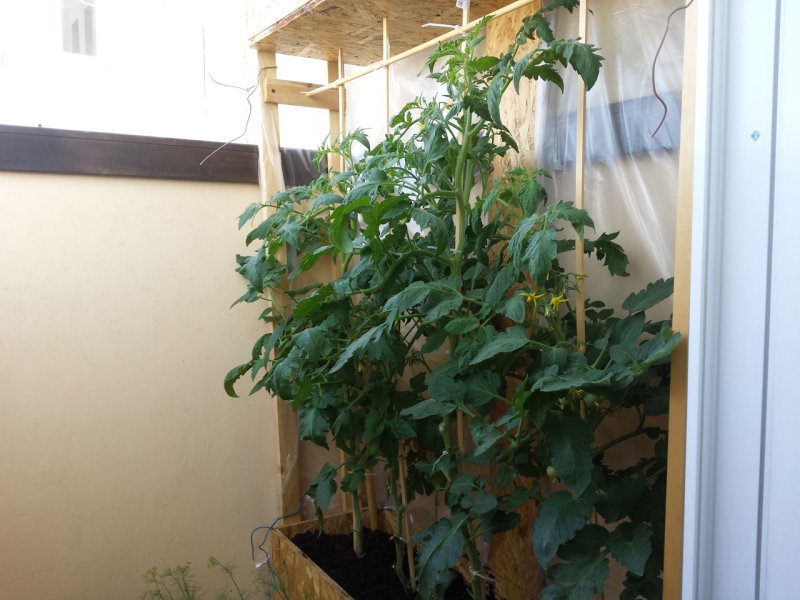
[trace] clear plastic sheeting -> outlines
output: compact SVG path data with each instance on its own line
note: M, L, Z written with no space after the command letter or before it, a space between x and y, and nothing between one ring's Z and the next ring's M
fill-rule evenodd
M387 132L386 89L386 69L382 69L345 84L347 103L347 132L359 128L365 131L371 143L375 143L383 139ZM398 113L405 104L420 96L431 98L440 91L439 83L425 77L428 72L426 64L428 57L427 53L420 53L393 64L388 69L389 84L388 89L389 118ZM348 74L363 67L347 65L344 72Z
M586 297L602 296L618 306L628 293L641 289L648 281L672 275L674 267L675 225L683 52L683 12L674 15L656 66L654 83L667 106L666 117L659 129L665 111L654 92L651 72L658 47L664 34L668 15L684 3L673 0L656 0L645 3L612 0L601 3L590 3L587 40L599 47L606 58L597 83L587 94L586 130L585 206L595 221L597 232L621 232L618 239L630 257L630 278L610 282L602 280L596 261L587 261ZM552 173L553 179L548 183L553 199L575 199L575 154L577 110L577 76L567 75L563 93L552 83L538 84L534 139L537 166ZM577 37L578 14L559 11L555 27L556 37Z

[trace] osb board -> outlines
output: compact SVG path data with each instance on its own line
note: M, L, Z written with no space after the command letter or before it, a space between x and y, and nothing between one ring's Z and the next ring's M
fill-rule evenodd
M504 173L516 167L534 168L534 127L536 82L524 78L520 83L518 94L511 85L501 101L500 112L502 120L518 143L519 152L510 151L503 157L498 157L494 165L496 173ZM540 7L540 2L534 2L505 15L494 19L487 25L486 42L487 53L495 56L505 51L514 39L524 17L533 14ZM518 51L520 56L537 46L535 42L529 42Z
M350 595L321 569L290 540L297 534L319 530L319 520L313 519L275 529L270 536L270 560L272 565L286 590L286 600L354 600ZM324 517L324 532L332 534L348 534L352 532L352 513L342 513ZM391 514L381 512L381 529L388 532L391 527Z
M534 600L539 598L539 594L545 583L545 574L535 558L532 547L531 539L533 524L537 514L534 506L529 503L521 509L521 523L515 528L497 535L493 540L489 555L489 566L496 583L496 596L505 600Z
M463 12L456 7L455 0L405 0L401 2L389 0L310 0L252 38L251 43L256 49L331 61L337 59L340 47L346 64L367 65L383 58L383 44L382 21L385 16L388 20L391 54L396 55L445 33L447 29L421 26L427 23L461 25ZM475 19L509 4L512 0L472 0L470 7L470 19Z

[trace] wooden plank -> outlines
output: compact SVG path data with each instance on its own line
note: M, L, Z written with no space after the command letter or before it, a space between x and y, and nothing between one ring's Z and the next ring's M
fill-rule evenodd
M285 590L285 600L302 600L306 598L312 598L316 600L353 600L351 596L291 541L291 537L305 531L312 531L318 529L318 521L302 523L302 527L285 532L280 529L274 530L270 536L270 563ZM329 533L346 533L340 530L350 516L335 522L341 526L329 529L331 517L325 519L325 531Z
M393 51L403 52L438 36L442 29L422 27L425 23L439 23L457 25L462 21L462 11L456 7L454 0L407 0L400 2L389 0L311 0L268 27L251 39L252 46L263 50L330 61L336 60L340 47L349 64L365 65L382 58L383 48L381 22L384 17L393 23ZM507 4L508 0L472 0L470 7L472 18L478 18Z
M313 519L277 528L270 533L270 562L284 586L288 596L281 596L287 600L303 600L310 598L317 600L353 600L351 596L323 571L290 540L298 534L319 530L319 520ZM342 513L325 517L323 523L325 533L336 534L352 534L352 513ZM393 532L393 514L381 512L379 524L381 531Z
M576 150L575 166L576 188L576 197L575 206L581 210L585 207L586 120L586 84L579 76L578 83ZM581 277L585 273L584 262L584 245L583 238L576 233L575 238L575 272L578 277L575 305L576 317L576 336L582 347L586 338L585 300L585 280ZM588 41L588 0L581 0L579 11L579 30L578 35L583 41ZM580 409L584 409L583 404Z
M281 514L286 515L296 511L302 499L299 472L299 440L296 414L288 403L280 398L274 397L274 416L277 432L277 441L278 463L280 474ZM265 155L261 157L261 171L263 200L268 200L283 187L282 169L279 156L271 156L270 139L274 136L275 146L280 147L280 136L278 114L278 104L262 103L262 125L265 141ZM258 52L259 75L263 78L275 73L277 66L275 54L267 52ZM274 303L285 303L288 299L274 296L270 299ZM299 521L300 515L287 517L288 522Z
M282 104L338 111L338 94L334 89L310 97L306 93L318 87L318 84L276 79L265 76L261 83L263 101L267 103Z
M500 112L503 122L511 132L518 144L519 151L510 150L505 156L496 158L493 163L496 173L501 174L506 173L514 168L520 167L531 169L535 168L534 137L534 130L536 95L536 81L523 78L519 83L519 94L512 89L505 93L500 104ZM533 14L539 9L541 2L537 1L508 14L491 20L487 26L486 37L487 54L496 56L506 51L510 43L515 39L523 18ZM538 45L538 41L532 41L525 44L520 50L520 55L532 50Z
M666 519L665 526L667 533L664 552L663 599L668 600L679 600L681 596L683 548L687 400L689 317L689 300L691 271L692 200L694 151L696 52L697 16L695 6L686 10L685 23L683 85L682 106L687 108L682 111L677 200L675 282L673 301L673 328L683 335L672 356L670 382L669 427L667 477Z

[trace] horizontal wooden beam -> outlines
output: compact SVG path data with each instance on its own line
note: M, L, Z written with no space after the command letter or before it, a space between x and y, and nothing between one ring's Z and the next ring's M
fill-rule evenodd
M377 70L434 47L443 42L469 33L482 22L483 17L455 28L439 36L389 58L377 61L352 74L329 83L315 88L305 93L312 96L321 94L327 91L364 76ZM498 17L509 13L519 8L530 4L537 0L517 0L490 13L485 16Z
M281 104L338 111L339 107L338 93L334 88L309 97L308 93L320 86L316 84L276 79L265 78L262 83L262 94L264 103Z

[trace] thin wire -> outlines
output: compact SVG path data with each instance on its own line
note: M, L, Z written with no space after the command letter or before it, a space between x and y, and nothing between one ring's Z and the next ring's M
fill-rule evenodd
M219 146L204 158L199 164L202 166L207 160L226 147L240 139L246 135L249 127L249 123L252 117L253 109L251 98L254 92L259 89L261 75L266 69L278 68L273 66L268 66L260 69L256 77L257 83L249 88L245 88L233 85L220 83L215 81L213 77L209 74L212 80L221 85L240 89L247 92L246 100L248 107L248 113L242 133Z
M651 137L655 136L666 121L668 114L668 106L664 99L659 93L657 89L655 76L656 72L657 61L666 40L669 31L671 18L678 12L689 8L693 4L694 0L690 0L686 5L676 8L668 15L665 30L653 60L651 72L651 79L653 94L662 106L664 112L662 118Z
M260 526L253 529L251 533L251 557L254 563L256 548L262 551L267 559L269 559L269 553L264 548L264 546L268 540L269 535L281 520L297 515L308 500L305 497L299 504L296 510L290 513L277 517L270 526ZM255 534L261 530L266 530L266 533L262 542L257 546L255 545L254 538Z
M221 82L216 79L209 73L208 76L213 82L220 86L232 88L241 90L247 92L251 92L254 86L245 87L227 83Z

